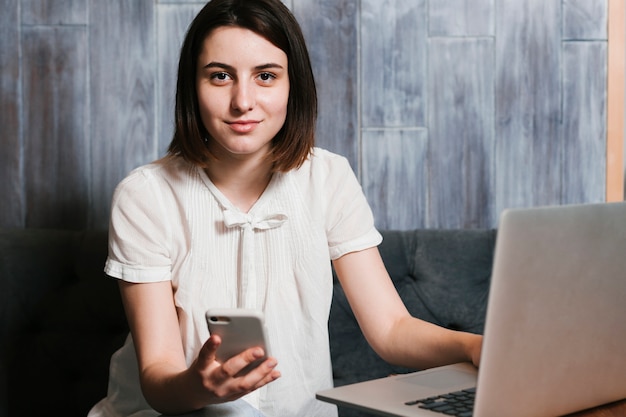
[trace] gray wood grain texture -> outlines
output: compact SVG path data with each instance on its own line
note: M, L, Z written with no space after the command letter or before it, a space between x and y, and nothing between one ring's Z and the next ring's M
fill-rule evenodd
M429 2L429 35L432 37L442 36L449 37L471 37L494 36L494 6L495 0L436 0Z
M429 226L440 228L466 228L489 227L495 219L490 202L493 195L493 161L495 142L493 129L494 99L494 42L492 38L432 38L429 43L429 72L428 86L429 106L428 110L429 142L428 163L430 176L429 189ZM455 65L462 61L464 65Z
M174 132L174 112L179 52L187 29L197 12L202 8L203 4L159 4L157 10L157 32L158 86L157 90L158 108L158 146L157 153L160 157L165 154Z
M376 227L383 229L402 229L406 230L427 227L427 200L429 179L428 175L427 150L427 131L423 129L368 129L363 131L363 171L368 173L363 176L362 186L374 213Z
M425 126L425 118L426 48L426 2L422 0L400 0L392 2L393 7L387 2L376 0L363 0L361 4L362 9L361 18L361 71L362 77L361 88L362 128L382 127Z
M92 223L102 227L107 225L112 191L120 180L132 169L157 158L156 116L156 84L157 72L154 0L110 0L92 2L90 12L90 68L91 116L92 167L93 175L91 212L93 216Z
M607 0L282 0L295 12L307 40L319 93L318 145L346 156L360 178L379 227L403 229L417 227L495 227L499 213L504 207L600 201L604 198L606 157L606 108ZM176 67L181 39L194 13L205 4L203 0L0 0L0 119L3 136L0 157L1 227L107 227L112 190L131 169L162 156L171 138Z
M21 0L21 16L22 24L31 25L86 25L88 22L88 0Z
M307 43L318 90L318 102L317 145L343 155L348 158L353 167L358 171L359 151L358 78L358 59L357 55L358 27L358 0L303 0L293 2L292 11L299 21Z
M561 0L516 2L502 1L496 11L496 22L507 22L496 26L496 73L495 108L496 120L495 133L497 138L495 175L496 185L495 203L497 212L510 207L560 204L560 158L563 146L560 140L559 127L561 119L560 7Z
M563 0L563 38L569 40L607 40L607 27L608 7L607 0Z
M21 155L20 89L19 32L16 23L18 19L18 0L0 0L0 54L0 118L2 151L0 153L0 195L4 196L0 200L0 228L19 227L24 227L23 183Z
M606 132L606 91L607 75L605 63L607 59L607 46L605 42L564 42L563 47L563 144L562 203L567 204L604 201L606 188Z
M87 35L85 27L69 26L35 26L24 28L22 32L22 45L24 80L23 88L24 98L29 110L23 114L24 122L24 160L26 223L29 227L81 228L86 224L89 193L89 144L84 140L87 136L87 58Z

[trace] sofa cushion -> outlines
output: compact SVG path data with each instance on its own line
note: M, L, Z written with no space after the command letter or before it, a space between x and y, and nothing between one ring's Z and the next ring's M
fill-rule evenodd
M49 280L48 292L40 297L29 297L30 305L24 310L20 329L12 335L12 348L8 353L8 403L9 415L20 416L48 414L73 416L86 415L90 407L106 395L109 363L111 354L121 346L128 331L116 282L104 276L103 268L107 250L107 236L105 231L73 232L69 237L63 232L57 235L57 246L52 252L54 259L46 259L46 265L59 265L51 270L47 267L40 272L41 277L29 276L35 280L30 286ZM54 238L54 230L38 234L43 241ZM35 257L31 262L36 265L39 261ZM33 392L38 394L33 402Z
M394 282L410 312L415 316L448 328L482 334L484 328L484 324L495 241L495 231L477 230L427 230L417 233L402 235L405 250L408 250L409 268L406 275L394 277Z

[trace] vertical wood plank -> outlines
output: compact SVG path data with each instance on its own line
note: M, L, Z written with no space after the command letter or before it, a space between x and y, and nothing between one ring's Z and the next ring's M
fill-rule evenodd
M3 197L0 201L0 228L16 228L24 226L24 220L22 200L22 192L21 135L19 115L20 115L20 94L19 81L20 77L19 54L18 0L0 0L0 54L0 126L2 126L2 152L0 152L0 193ZM5 393L4 386L0 395L1 396Z
M90 56L91 125L93 194L91 224L95 227L106 227L108 223L111 196L116 185L132 169L157 158L156 115L156 95L155 90L157 69L154 5L153 0L114 0L106 1L92 0L90 10Z
M605 42L563 42L563 141L564 145L563 172L563 204L593 202L601 202L605 200L606 168L606 84L607 80L606 71L607 49Z
M174 112L177 75L180 49L188 27L195 16L203 6L203 4L162 4L157 7L158 20L157 33L158 67L158 84L157 88L158 106L158 149L157 153L160 157L165 154L174 133Z
M428 94L430 98L428 111L429 141L428 163L430 172L429 227L446 228L470 228L489 227L496 217L492 211L494 139L493 129L494 121L494 63L493 40L484 38L434 38L429 43L429 65ZM463 65L454 65L461 61Z
M53 227L79 229L87 227L87 214L89 186L87 128L87 94L86 83L87 43L85 27L71 26L59 27L47 26L38 26L23 28L24 104L24 146L26 218L26 227Z
M561 0L530 0L519 2L500 1L496 10L496 37L496 135L497 139L496 154L496 200L497 212L508 207L560 204L561 186L560 179L562 146L560 142L559 127L561 116L560 64L561 14Z
M423 129L368 129L363 132L363 169L365 173L362 183L365 194L374 214L376 227L380 229L395 229L406 230L425 227L428 221L426 207L428 172L426 160L427 131Z
M397 0L381 2L380 0L365 0L361 2L362 12L360 32L362 41L361 50L361 72L362 76L361 101L362 127L383 127L424 126L425 120L426 38L426 2L422 0Z
M22 19L22 23L28 25L64 25L87 24L88 13L87 12L87 0L54 0L50 1L34 0L21 0Z
M293 3L293 11L302 28L310 54L318 92L319 116L317 126L317 145L347 157L358 174L358 153L359 149L358 112L357 44L358 36L357 14L358 0L302 0Z
M433 37L442 36L494 36L494 14L495 0L431 0L429 3L429 35Z
M563 0L563 38L570 40L592 40L607 39L607 28L608 0Z

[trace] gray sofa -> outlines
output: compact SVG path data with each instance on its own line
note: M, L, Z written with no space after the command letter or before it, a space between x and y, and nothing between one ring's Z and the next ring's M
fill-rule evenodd
M111 355L122 343L128 331L116 284L104 276L102 269L106 254L106 232L94 230L82 231L21 229L0 231L0 417L12 417L46 415L85 416L90 406L106 394L108 363ZM413 315L446 327L478 333L483 331L484 320L495 238L495 230L415 230L411 231L383 231L384 240L380 248L387 267L402 298ZM360 331L340 286L336 283L329 325L334 377L337 385L404 372L409 370L388 365L370 349ZM340 415L344 417L366 416L361 412L340 408Z

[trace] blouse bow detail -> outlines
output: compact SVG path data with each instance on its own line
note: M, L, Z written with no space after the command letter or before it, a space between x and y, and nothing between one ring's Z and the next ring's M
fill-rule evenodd
M238 292L237 306L240 308L257 309L263 309L267 293L268 282L264 282L263 288L259 289L259 278L256 273L258 267L256 258L255 241L255 231L259 231L273 229L281 226L287 219L286 214L278 213L259 216L232 209L228 209L224 211L224 224L229 228L239 227L241 231L241 237L239 261Z
M262 230L272 229L281 226L287 219L287 215L280 213L272 214L262 217L252 215L235 210L229 209L224 212L224 222L227 227L230 228L238 226L244 229L248 228Z

